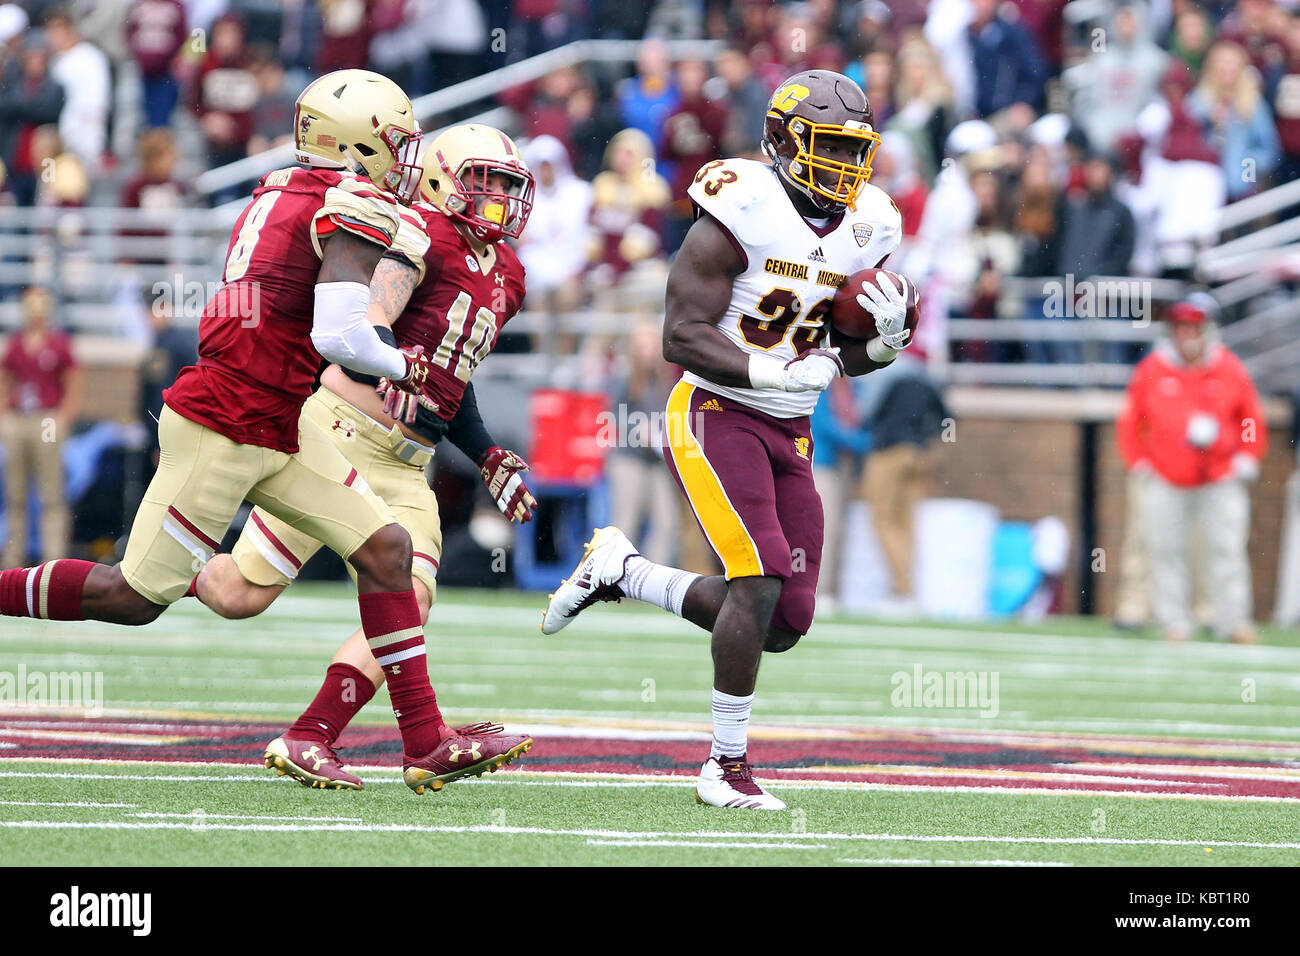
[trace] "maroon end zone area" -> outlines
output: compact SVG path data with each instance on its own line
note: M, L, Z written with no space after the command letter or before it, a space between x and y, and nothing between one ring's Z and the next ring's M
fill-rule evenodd
M754 740L750 755L764 778L888 786L1043 789L1183 796L1268 798L1300 801L1300 745L1203 740L900 730L824 732L810 739ZM137 718L74 718L12 713L0 717L0 758L161 761L260 762L264 745L284 730L280 724ZM539 737L534 750L520 763L529 771L694 777L707 751L697 736L650 740L548 735ZM344 760L354 765L400 766L401 745L393 728L349 728L341 742Z

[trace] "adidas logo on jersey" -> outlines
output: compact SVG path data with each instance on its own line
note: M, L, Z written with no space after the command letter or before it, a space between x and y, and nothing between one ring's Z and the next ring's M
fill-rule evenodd
M819 247L809 254L808 259L811 261L822 263L826 263L826 259L823 252L822 248Z
M702 411L710 410L711 411L722 411L722 408L719 402L715 399L711 399L699 405L697 410Z

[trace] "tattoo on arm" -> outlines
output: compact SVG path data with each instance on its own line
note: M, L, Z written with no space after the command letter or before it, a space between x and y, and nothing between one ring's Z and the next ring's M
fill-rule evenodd
M387 325L391 326L402 313L418 283L418 272L413 266L401 260L385 256L379 262L370 281L371 320L376 320L375 309L379 311Z
M318 283L335 282L359 282L368 286L377 264L385 252L385 247L342 229L338 229L324 240L321 266L317 279Z

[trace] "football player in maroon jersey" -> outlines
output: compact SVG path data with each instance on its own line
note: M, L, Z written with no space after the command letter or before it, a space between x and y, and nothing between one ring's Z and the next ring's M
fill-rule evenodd
M348 561L357 577L363 630L386 672L407 755L421 758L434 750L445 729L428 679L419 606L411 582L412 542L393 514L319 429L298 419L323 359L393 380L400 389L419 392L435 367L419 348L401 350L366 320L371 275L399 231L401 203L412 201L420 181L419 130L409 99L391 80L366 70L330 72L309 85L297 99L294 128L298 166L267 173L233 228L220 289L207 304L200 325L199 359L167 390L159 423L160 463L131 527L124 560L111 567L71 559L0 573L0 614L58 620L99 620L130 625L146 625L188 592L246 499L287 523L310 532Z
M423 620L434 600L441 539L438 505L422 471L444 436L475 461L499 508L513 521L528 521L536 504L521 477L527 463L492 440L480 418L469 378L497 341L502 326L518 311L524 296L524 268L504 238L519 236L531 210L534 181L512 140L493 127L471 124L445 130L425 151L420 201L406 211L396 242L371 279L370 319L380 327L391 328L400 347L425 349L432 366L418 401L383 381L334 365L323 371L320 388L304 406L303 417L324 431L370 487L388 503L414 542L413 578ZM285 734L267 745L266 764L306 785L332 789L361 789L362 780L342 768L333 748L340 733L386 678L360 631L341 646L314 701ZM253 511L231 555L218 555L208 564L196 584L199 599L227 618L259 614L288 587L322 542L259 508ZM416 792L439 789L448 781L497 769L531 748L530 737L506 734L498 724L477 724L447 732L438 748L424 760L406 765L405 780Z

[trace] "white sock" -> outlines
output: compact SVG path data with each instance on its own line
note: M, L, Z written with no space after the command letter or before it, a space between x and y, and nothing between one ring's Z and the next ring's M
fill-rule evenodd
M738 696L729 695L713 688L712 695L713 738L710 756L715 758L741 756L747 753L747 731L754 695Z
M652 562L638 554L626 559L624 577L617 583L628 597L654 604L680 617L686 594L692 583L702 575Z

